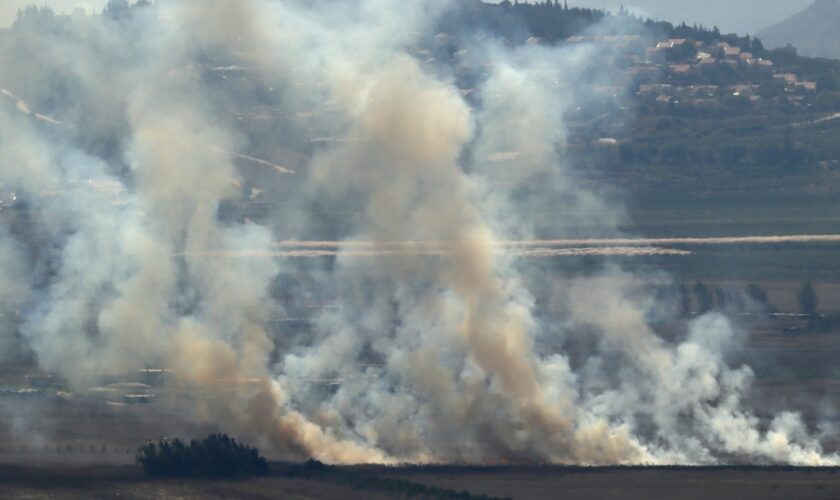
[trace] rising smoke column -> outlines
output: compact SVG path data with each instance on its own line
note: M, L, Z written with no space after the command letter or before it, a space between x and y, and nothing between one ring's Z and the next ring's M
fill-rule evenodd
M4 280L30 281L19 296L34 295L20 332L43 369L59 373L80 389L102 376L160 364L173 369L172 393L203 396L166 402L186 411L190 418L258 439L279 458L313 457L339 463L378 462L516 461L597 464L656 463L715 463L724 456L805 464L834 463L793 413L763 424L742 402L752 376L748 367L728 368L725 354L738 337L726 319L714 315L695 321L685 342L667 344L647 325L646 314L655 304L638 282L653 279L613 269L594 277L559 281L563 315L538 314L532 276L547 274L540 264L496 253L499 242L536 237L530 214L549 207L573 222L595 214L616 226L622 212L580 186L556 147L564 141L563 115L576 103L585 63L598 53L594 48L513 47L467 33L457 65L479 69L474 89L459 88L457 71L422 48L442 41L434 26L453 6L448 2L178 1L140 9L120 21L98 17L62 18L55 24L20 26L0 46L0 63L14 70L9 83L37 109L45 105L60 124L40 122L16 109L0 109L0 173L4 185L21 193L33 206L32 234L3 233L0 260ZM319 221L302 207L327 207L348 245L312 279L341 306L323 310L307 338L288 338L267 326L285 312L268 291L279 272L311 270L308 264L271 260L274 222L291 220L303 239L316 232ZM271 150L270 140L299 162L293 188L270 193L280 201L272 221L224 220L219 207L242 196L240 185L252 182L229 153L255 147ZM285 135L274 137L240 124L238 117L253 97L207 76L206 67L244 68L273 92L260 103L274 108ZM395 242L436 242L441 255L389 255L366 259L352 253L352 240L371 241L385 251ZM556 341L581 328L597 346L579 370ZM119 186L120 200L78 194L91 180ZM536 182L542 187L523 199L522 190ZM337 380L339 385L325 390L321 380ZM26 255L26 246L51 249ZM37 65L24 63L37 51Z

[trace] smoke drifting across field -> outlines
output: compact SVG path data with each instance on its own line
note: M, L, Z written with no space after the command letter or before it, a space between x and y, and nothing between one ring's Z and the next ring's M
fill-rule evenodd
M285 1L172 0L106 17L29 15L0 38L1 85L16 101L0 108L0 182L28 205L0 234L0 304L8 312L20 310L22 321L3 329L2 345L32 354L42 369L59 374L80 390L104 376L158 365L173 369L172 392L191 396L159 402L181 407L190 418L256 439L272 456L292 459L310 456L329 462L485 462L498 460L584 464L713 463L729 459L814 465L839 462L793 412L763 423L743 402L753 374L748 367L726 365L728 354L740 341L730 322L715 314L695 320L686 339L674 344L657 337L647 322L658 303L642 282L665 282L664 276L638 277L614 267L596 276L567 278L552 275L546 261L497 251L502 242L538 239L528 214L547 206L571 222L598 214L606 226L618 227L622 210L581 187L557 150L564 140L563 115L584 99L583 84L603 77L588 64L603 48L506 44L482 32L437 33L438 21L464 5L443 0ZM304 292L282 277L310 272L316 288L339 306L321 309L310 335L293 335L269 324L294 304L276 300L273 287L293 297ZM355 244L338 245L333 259L313 261L265 258L277 252L276 240L327 238L367 242L375 258L359 254ZM269 198L271 208L253 220L220 216L225 204ZM393 252L393 242L434 242L435 252ZM551 295L555 308L537 308L538 293ZM339 380L328 389L312 380ZM621 237L617 230L593 237Z

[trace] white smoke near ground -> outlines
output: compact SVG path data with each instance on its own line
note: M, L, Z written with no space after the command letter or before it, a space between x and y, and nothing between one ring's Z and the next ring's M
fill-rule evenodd
M119 19L73 16L21 23L0 38L1 85L15 100L0 110L0 183L28 202L26 221L0 233L1 307L21 309L22 326L3 328L1 346L18 334L40 369L63 376L74 389L89 387L102 377L159 365L172 370L171 397L158 403L175 406L190 419L255 439L273 458L313 457L333 463L496 462L607 464L705 464L731 461L815 465L839 463L793 412L763 422L744 401L753 376L748 366L728 366L740 335L724 317L710 314L691 322L684 340L666 342L648 324L657 299L644 286L665 281L661 276L639 276L615 267L586 278L553 275L543 256L611 255L608 247L562 249L528 243L544 240L528 215L542 210L576 223L596 215L611 230L597 237L620 238L621 207L582 187L562 153L565 117L580 99L582 75L600 49L593 47L510 46L479 33L437 34L436 23L456 5L445 1L298 2L169 0ZM270 326L304 296L321 303L311 331L301 335ZM268 217L224 217L227 205L265 192L274 199ZM553 280L556 308L541 311L538 281ZM683 251L627 245L619 255ZM457 35L463 47L446 63L442 46ZM302 291L284 277L305 275L317 291ZM337 243L305 243L326 232L325 218ZM275 298L276 286L295 296L287 302ZM296 251L276 242L302 239ZM233 68L245 68L248 77L235 77ZM289 156L261 158L255 151ZM289 258L331 256L330 261Z

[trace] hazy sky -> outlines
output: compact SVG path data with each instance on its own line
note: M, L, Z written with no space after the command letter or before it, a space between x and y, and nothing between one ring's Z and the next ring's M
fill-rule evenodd
M622 4L636 11L652 17L678 22L684 20L691 23L719 26L723 31L735 31L741 33L753 33L776 23L811 4L814 0L568 0L571 5L616 9ZM70 12L76 7L101 9L107 0L0 0L0 26L9 26L14 19L17 9L32 3L48 5L57 11Z

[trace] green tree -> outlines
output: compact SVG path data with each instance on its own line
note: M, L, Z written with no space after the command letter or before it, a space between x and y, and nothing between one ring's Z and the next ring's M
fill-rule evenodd
M714 298L712 293L711 293L706 285L699 281L693 286L693 291L698 307L698 314L704 314L710 311L714 305Z
M727 308L728 304L728 299L726 291L719 287L714 288L715 303L718 310L723 310Z
M109 1L103 11L103 16L116 20L129 17L130 13L130 5L127 0L109 0Z
M250 476L264 475L269 471L266 459L260 455L257 449L242 444L226 435L213 434L200 441L192 440L188 445L177 439L171 441L163 440L156 443L151 442L139 449L136 459L147 475L154 477L194 477L217 478L238 478Z
M811 316L815 315L818 304L818 299L811 283L807 282L800 287L797 296L801 312L806 315Z
M691 311L691 296L688 290L685 285L681 284L679 287L680 304L681 312L682 316L689 316Z
M767 293L764 289L757 285L753 284L749 284L745 290L747 297L755 302L760 304L765 305L769 303L769 299Z
M17 10L17 16L13 24L13 28L22 29L27 29L45 30L54 25L55 15L53 11L48 7L39 7L34 5L30 5L24 9Z

